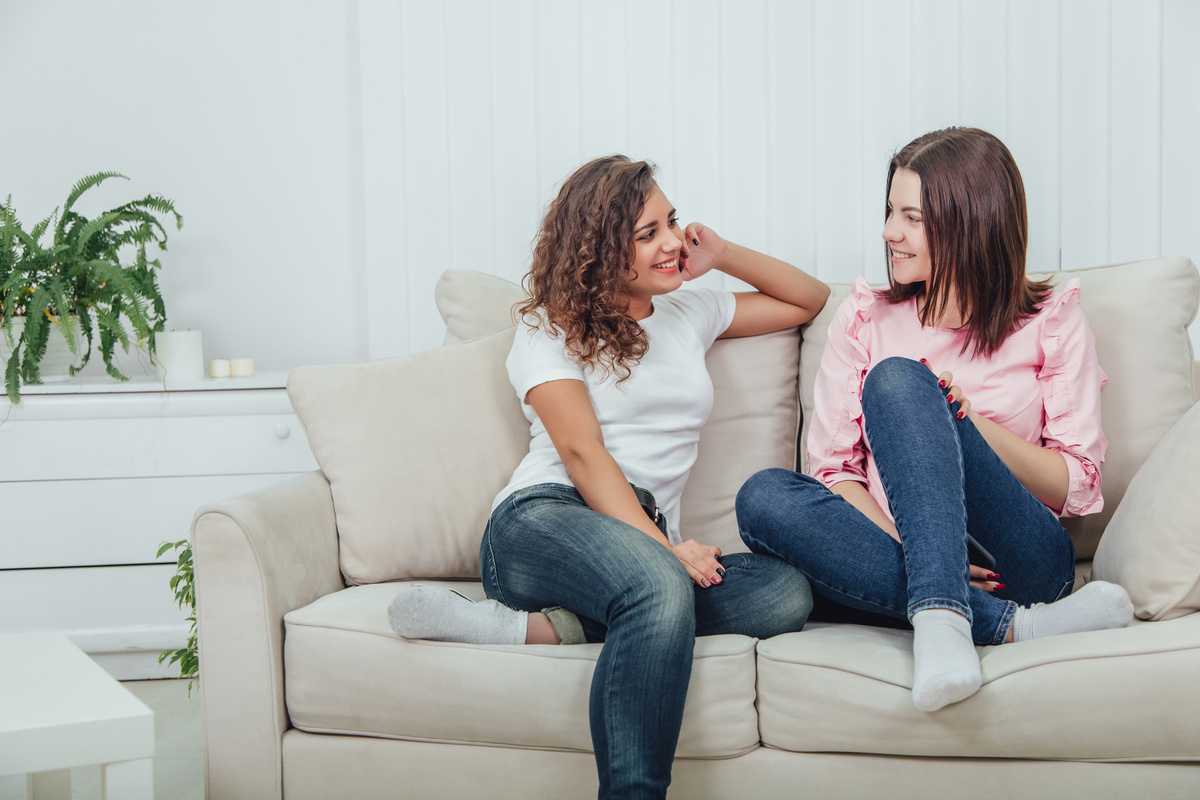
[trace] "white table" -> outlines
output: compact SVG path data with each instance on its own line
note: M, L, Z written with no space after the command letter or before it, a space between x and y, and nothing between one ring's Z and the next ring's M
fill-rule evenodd
M72 796L70 768L100 764L103 797L113 800L151 800L153 796L154 713L63 635L52 633L0 634L0 776L26 774L28 797L69 800Z

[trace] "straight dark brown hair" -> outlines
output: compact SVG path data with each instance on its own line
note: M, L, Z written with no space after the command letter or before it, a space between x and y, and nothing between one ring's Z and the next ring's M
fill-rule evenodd
M889 166L885 204L897 169L912 169L921 179L921 213L931 260L930 280L906 285L895 282L889 257L888 262L889 288L881 292L882 297L894 305L924 294L924 305L919 314L922 325L934 324L949 307L952 290L962 313L964 337L963 353L970 349L973 356L990 356L1036 312L1052 288L1048 281L1030 281L1026 276L1026 256L1028 241L1028 214L1022 178L1010 151L996 136L978 128L952 127L921 135L894 155Z

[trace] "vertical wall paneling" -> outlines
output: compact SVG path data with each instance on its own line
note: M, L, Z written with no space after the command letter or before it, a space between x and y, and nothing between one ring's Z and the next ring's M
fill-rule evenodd
M367 291L366 302L368 346L366 357L375 358L410 352L408 303L409 295L406 276L408 228L404 188L407 184L403 166L404 125L402 96L404 76L401 48L397 46L401 33L400 7L386 0L360 0L358 11L361 126L363 163L363 228Z
M626 3L627 37L626 110L631 158L651 160L673 173L680 167L675 163L674 145L678 123L675 113L675 95L682 81L674 68L676 47L675 18L670 0L641 0Z
M1164 0L1162 12L1163 47L1162 181L1162 255L1187 255L1200 265L1200 173L1200 62L1195 55L1196 38L1200 31L1200 4L1190 0ZM1200 343L1200 325L1193 324L1193 342Z
M1011 0L1008 8L1007 59L1009 88L1007 94L1007 130L1004 139L1020 168L1025 186L1031 223L1028 263L1032 270L1058 269L1060 259L1060 55L1060 10L1058 0Z
M1108 263L1110 259L1109 243L1111 170L1109 156L1110 152L1111 76L1109 68L1112 34L1109 0L1062 0L1062 79L1061 134L1062 214L1062 267L1068 269Z
M956 124L985 129L1005 140L1007 125L1007 11L1004 4L989 2L969 2L958 5L958 24L959 70L958 93L959 117Z
M347 321L353 333L352 351L354 360L367 359L370 347L368 296L368 278L364 210L365 188L362 120L363 114L363 98L361 76L359 3L353 0L345 4L346 25L345 66L346 74L347 164L348 202L344 212L348 218L347 227L350 233L349 258L350 262L350 317Z
M912 83L913 127L923 132L961 123L959 104L960 47L958 17L960 3L955 0L920 0L912 4L907 35L901 25L894 25L891 48L903 47L907 41L912 51L913 72L919 78Z
M518 282L529 266L532 240L552 187L539 185L535 167L537 163L533 4L528 0L512 0L503 4L503 13L492 3L490 63L492 82L491 108L493 135L490 152L493 174L496 274Z
M766 204L767 235L759 246L770 254L810 271L816 269L815 222L817 197L815 184L814 53L811 44L814 37L813 5L811 1L769 0L766 8L767 94L766 121Z
M723 191L720 168L721 140L722 87L720 78L723 63L720 51L720 14L718 0L676 0L673 7L674 35L672 72L675 77L672 108L674 119L671 162L663 161L664 155L651 155L662 167L662 186L686 222L697 221L713 225L718 232L722 231L720 214ZM627 13L631 24L641 17L631 8Z
M406 181L404 187L409 229L406 252L409 329L410 344L414 350L428 349L442 343L443 329L431 302L437 278L451 263L450 187L446 178L449 172L449 138L447 64L447 33L444 5L407 0L401 4L401 42L404 72L403 111L406 122L403 149Z
M537 128L537 181L547 202L557 187L583 161L580 104L581 67L580 62L580 22L578 4L562 2L558 0L536 0L534 8L535 96Z
M719 216L719 232L732 240L760 250L766 248L767 232L766 206L767 194L767 128L763 123L767 110L767 86L770 78L766 68L766 13L764 0L723 0L721 7L722 100L720 160L714 167L720 170L723 193ZM746 290L749 285L727 278L723 285L732 290Z
M881 236L884 217L887 170L892 154L923 129L914 121L917 96L930 93L923 87L929 83L924 61L918 57L913 39L920 27L913 14L915 3L910 0L866 0L862 23L862 144L857 159L861 164L858 193L861 200L856 207L845 209L855 220L856 235L861 242L861 262L856 268L874 285L887 281L886 258Z
M491 7L487 0L458 0L444 5L446 30L447 154L445 182L449 188L448 204L450 257L444 268L469 269L490 272L495 271L495 218L491 144L493 133L491 110L492 84L489 70L491 38L490 18Z
M1161 4L1156 0L1112 0L1112 27L1116 44L1112 49L1111 176L1111 257L1120 261L1159 255L1161 246L1159 220L1161 209L1162 58Z
M863 135L862 88L863 59L862 48L863 7L860 0L849 0L841 3L818 2L815 11L815 115L818 122L815 139L817 211L817 276L826 281L849 281L860 271L864 256L864 242L856 211L866 201L861 190L864 166L861 161Z
M621 3L581 3L580 8L580 26L576 44L580 53L581 77L579 109L582 141L582 160L589 160L600 156L626 152L628 148L628 115L626 90L629 37L625 6Z

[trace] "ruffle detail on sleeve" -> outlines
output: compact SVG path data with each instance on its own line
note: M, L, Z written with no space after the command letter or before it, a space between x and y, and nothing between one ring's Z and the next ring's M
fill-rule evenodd
M837 403L837 410L830 421L832 430L829 440L819 453L809 452L810 474L827 485L846 480L866 482L865 445L863 440L861 394L862 382L870 363L870 352L863 338L863 330L870 321L871 309L875 301L875 292L861 275L853 283L851 293L844 301L833 324L839 326L848 347L843 355L849 368L835 378L831 394L836 393L837 399L828 396L830 403Z
M1069 281L1055 297L1045 316L1041 341L1044 362L1038 377L1042 390L1045 419L1043 431L1044 446L1063 454L1068 467L1069 485L1061 517L1073 517L1098 512L1103 508L1099 465L1105 458L1107 441L1100 427L1100 389L1107 381L1107 377L1096 361L1093 335L1080 308L1080 280L1076 278Z

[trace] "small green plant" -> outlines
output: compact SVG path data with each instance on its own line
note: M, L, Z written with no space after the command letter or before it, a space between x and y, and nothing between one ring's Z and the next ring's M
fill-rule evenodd
M190 697L192 686L198 678L198 644L192 559L192 549L189 541L185 539L175 542L164 542L159 548L156 557L161 558L169 549L178 551L176 571L169 582L179 608L189 613L187 620L190 624L189 635L185 648L174 650L165 650L158 656L158 663L167 662L168 666L178 663L180 667L180 677L189 679L188 693Z
M158 195L148 195L88 219L74 209L77 201L87 191L109 179L126 177L115 172L102 172L85 177L73 186L62 208L26 231L19 222L10 195L0 210L0 322L11 352L4 367L6 391L11 403L20 403L20 385L41 383L39 364L44 357L52 325L60 329L72 353L82 360L70 373L75 375L89 361L95 336L108 374L117 380L128 380L112 362L118 343L127 354L132 343L154 355L154 335L164 329L165 310L156 275L162 263L147 256L147 244L166 251L167 232L159 217L173 218L177 230L182 228L182 218L171 201ZM26 320L20 331L14 331L14 321L19 318ZM49 232L49 244L42 243Z

